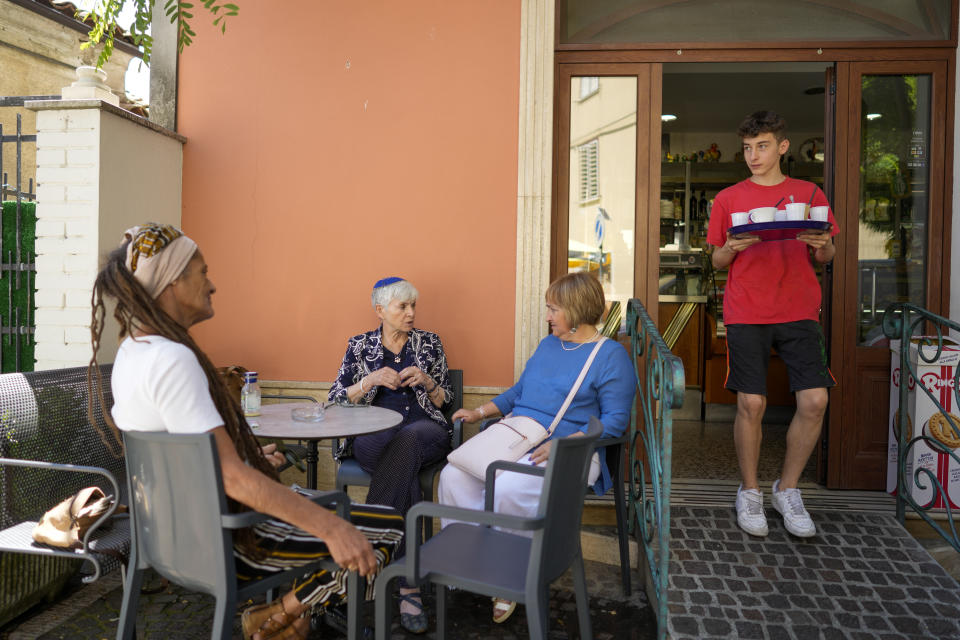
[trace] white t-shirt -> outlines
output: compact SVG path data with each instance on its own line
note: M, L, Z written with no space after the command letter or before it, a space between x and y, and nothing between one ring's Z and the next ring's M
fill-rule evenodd
M224 423L213 402L206 377L196 357L188 347L159 336L148 336L135 339L128 337L120 344L112 371L111 380L114 402L111 414L119 429L126 431L164 431L183 434L204 433Z

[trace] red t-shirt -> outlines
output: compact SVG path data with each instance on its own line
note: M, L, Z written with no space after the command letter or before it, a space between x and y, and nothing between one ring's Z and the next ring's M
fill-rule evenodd
M776 232L779 239L769 237L737 254L728 268L728 277L724 295L723 324L775 324L807 319L819 321L821 293L807 245L795 239L796 229ZM823 192L812 183L787 177L776 186L761 186L748 179L722 190L715 198L710 217L707 241L716 247L724 246L727 231L731 226L731 212L749 212L753 208L776 205L782 199L780 208L793 197L795 202L809 202L813 192L812 206L830 206ZM831 208L828 214L829 222L833 224L831 235L836 235L839 231Z

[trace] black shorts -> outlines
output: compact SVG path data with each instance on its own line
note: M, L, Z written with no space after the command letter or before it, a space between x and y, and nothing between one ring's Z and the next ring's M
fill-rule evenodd
M763 395L767 394L766 381L771 348L775 349L777 353L787 366L791 392L816 388L828 388L836 385L836 381L828 368L825 341L820 324L810 319L792 322L775 324L735 324L726 326L727 356L727 376L724 387L733 391Z

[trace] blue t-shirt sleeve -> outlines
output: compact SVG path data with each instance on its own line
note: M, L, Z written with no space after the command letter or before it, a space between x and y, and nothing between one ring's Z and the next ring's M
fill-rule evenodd
M597 380L600 412L599 418L604 426L603 437L617 437L623 434L628 425L636 389L635 373L628 354L621 344L611 341L613 347L608 347L610 352L600 376Z
M491 400L497 407L501 414L505 416L511 412L516 404L517 399L521 397L524 387L530 362L537 358L544 348L546 338L539 343L537 348L525 365L520 377L514 385L498 396Z
M491 400L497 407L501 414L505 416L511 412L516 404L517 399L521 396L523 390L523 386L526 374L526 368L516 383L498 396Z

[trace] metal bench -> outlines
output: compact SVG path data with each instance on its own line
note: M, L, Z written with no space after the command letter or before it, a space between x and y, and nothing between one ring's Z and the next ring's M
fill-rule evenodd
M122 566L129 552L130 538L127 518L107 512L89 531L80 548L73 550L40 545L32 540L32 530L45 511L86 486L98 485L108 495L119 496L119 502L126 502L125 462L121 448L110 437L97 402L95 416L99 429L87 420L87 367L0 375L0 585L0 626L44 598L51 599L79 568L84 583L89 583ZM111 365L102 366L105 404L112 408L112 396L109 385Z

